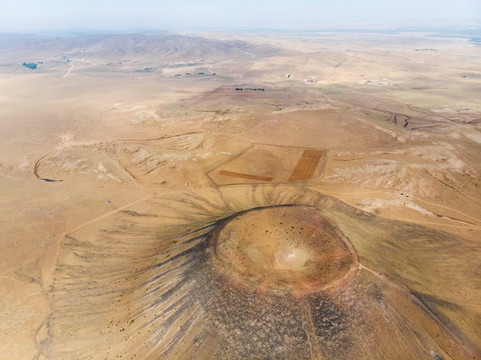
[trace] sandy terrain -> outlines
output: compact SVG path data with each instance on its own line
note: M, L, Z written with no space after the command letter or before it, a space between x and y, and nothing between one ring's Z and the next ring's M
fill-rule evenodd
M0 276L0 359L210 359L214 358L387 359L481 359L481 47L467 38L417 33L326 33L300 34L106 35L58 38L0 35L0 76ZM37 70L21 66L25 62L37 62Z

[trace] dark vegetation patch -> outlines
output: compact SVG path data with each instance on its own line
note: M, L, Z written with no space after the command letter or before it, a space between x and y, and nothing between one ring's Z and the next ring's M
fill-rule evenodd
M25 67L34 70L32 69L37 69L37 65L39 64L35 63L29 63L23 62L23 66Z

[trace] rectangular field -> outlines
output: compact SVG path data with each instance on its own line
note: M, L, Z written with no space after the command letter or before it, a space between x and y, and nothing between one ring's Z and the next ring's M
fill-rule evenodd
M303 154L298 162L296 167L290 176L289 181L295 181L304 180L312 178L314 174L319 162L323 155L323 150L304 150Z
M234 172L223 170L219 171L219 174L232 177L234 177L248 179L252 180L267 181L271 181L274 179L271 177L260 176L247 174Z

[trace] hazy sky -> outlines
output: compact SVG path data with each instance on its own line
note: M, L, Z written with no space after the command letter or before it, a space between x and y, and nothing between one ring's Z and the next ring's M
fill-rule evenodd
M222 0L99 0L0 0L0 31L80 30L125 30L148 29L244 28L306 29L322 28L327 26L354 23L404 23L411 20L466 19L481 19L481 0L307 0Z

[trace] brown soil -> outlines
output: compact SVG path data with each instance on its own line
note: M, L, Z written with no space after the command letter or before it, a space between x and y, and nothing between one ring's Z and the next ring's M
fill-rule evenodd
M289 180L290 181L306 180L312 178L314 174L319 162L322 158L323 152L322 150L305 150L303 153L301 158L298 163Z
M221 175L246 179L252 180L267 181L272 181L273 179L272 177L260 176L235 172L224 170L220 170L219 173Z

